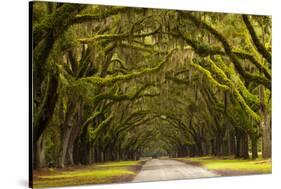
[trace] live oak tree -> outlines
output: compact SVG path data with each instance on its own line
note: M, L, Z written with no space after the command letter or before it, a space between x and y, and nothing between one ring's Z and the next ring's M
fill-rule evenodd
M145 155L168 155L173 157L213 155L219 156L232 155L238 158L249 158L250 151L254 160L261 149L263 158L271 158L271 18L267 16L258 16L194 12L137 8L36 2L33 6L33 40L32 44L33 54L33 146L34 168L49 166L65 167L67 165L91 164L97 162L120 160L136 160Z

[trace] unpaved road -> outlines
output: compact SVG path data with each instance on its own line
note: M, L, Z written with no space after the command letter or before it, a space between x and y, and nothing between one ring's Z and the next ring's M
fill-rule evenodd
M187 179L196 178L200 178L213 177L220 176L216 174L201 167L186 164L178 161L172 160L167 160L153 159L145 163L138 175L136 176L132 182L156 181L165 180Z

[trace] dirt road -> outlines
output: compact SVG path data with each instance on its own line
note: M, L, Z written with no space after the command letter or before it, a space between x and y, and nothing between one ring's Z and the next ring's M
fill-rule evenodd
M147 162L146 162L139 174L136 176L132 182L156 181L165 180L187 179L196 178L200 178L213 177L220 176L216 174L201 167L186 164L178 161L172 160L167 160L153 159Z

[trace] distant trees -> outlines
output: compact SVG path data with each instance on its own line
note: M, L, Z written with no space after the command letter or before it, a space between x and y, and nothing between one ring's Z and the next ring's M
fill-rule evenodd
M250 149L253 159L256 159L261 143L263 158L271 157L271 18L263 16L255 16L148 9L55 3L35 2L33 6L33 119L34 169L50 165L61 167L68 165L90 164L95 162L131 159L137 159L153 147L158 146L158 150L171 156L234 155L238 158L248 158Z

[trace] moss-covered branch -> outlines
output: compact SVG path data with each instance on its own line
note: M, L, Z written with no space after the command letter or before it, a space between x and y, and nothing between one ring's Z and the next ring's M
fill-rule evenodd
M87 119L87 120L83 122L82 126L80 127L83 128L89 124L91 122L98 116L101 115L101 112L95 112L88 118Z
M225 90L229 90L228 86L223 84L219 82L215 79L213 77L210 71L206 69L205 69L198 64L192 62L194 61L191 61L190 63L191 67L192 66L197 70L204 74L205 76L206 74L206 76L213 85L225 91Z
M253 107L260 104L259 98L255 95L254 95L246 88L244 84L240 79L233 69L227 66L226 65L224 61L219 57L217 62L216 63L210 58L209 57L208 61L211 66L213 72L220 76L221 79L233 90L238 89L238 90L243 96L243 97L247 102L247 104L249 104ZM229 78L226 74L230 75Z
M241 59L246 59L253 63L265 76L267 79L271 80L271 76L272 78L270 71L267 69L269 68L267 68L259 62L251 55L247 53L243 52L233 51L234 54Z
M128 38L140 38L157 34L160 28L159 26L156 30L147 33L139 34L133 34L129 33L117 34L100 34L94 35L94 36L90 38L78 39L82 44L87 43L91 43L93 42L98 43L100 41L105 41L103 40L109 41L113 41L122 40Z
M215 79L212 76L211 72L208 70L202 67L198 64L191 62L190 65L194 67L201 72L204 73L212 84L225 91L233 91L233 94L244 109L250 117L257 121L260 121L260 116L249 107L249 106L242 95L241 95L239 91L233 83L229 80L224 72L220 69L211 61L210 60L212 72L213 71L214 72L222 79L225 84L220 83ZM240 90L242 90L244 95L248 98L248 97L252 99L250 100L253 101L253 99L255 103L257 103L257 99L253 97L253 95L248 92L248 94L244 87L243 89L240 85Z
M160 94L141 94L144 90L150 86L152 85L150 84L146 84L140 88L133 94L123 95L119 95L113 94L113 90L109 92L106 92L99 94L93 98L95 99L91 100L95 103L104 99L107 99L115 101L123 101L128 100L132 101L138 98L143 97L153 97L158 95Z
M247 15L242 15L243 20L248 30L254 44L259 53L266 59L269 64L271 64L271 55L267 50L262 44L258 38L258 37Z
M72 24L76 24L88 22L95 21L99 21L108 17L116 15L121 13L125 13L129 11L131 9L128 7L112 7L114 8L110 8L105 11L96 11L100 13L88 14L82 14L78 15L74 18L73 18L71 22ZM141 9L134 9L134 10L139 12L144 11Z
M34 48L38 45L40 41L46 37L49 33L53 33L53 37L55 37L62 34L71 24L72 23L72 19L80 12L88 6L84 5L80 4L81 5L73 4L63 4L63 5L50 15L45 17L41 22L33 26L33 43L34 41L33 48Z
M102 132L112 119L113 118L113 114L112 114L109 116L98 125L96 125L98 126L94 128L90 127L88 129L89 136L92 141L95 141L98 136L100 132Z
M95 76L91 77L85 77L80 79L76 81L76 84L81 84L84 82L102 86L105 85L109 85L114 83L118 81L123 81L128 80L141 76L145 74L152 73L161 69L163 65L167 62L169 58L172 54L174 51L175 50L171 50L165 58L165 59L156 66L152 68L145 68L140 71L136 71L129 74L113 76L109 76L104 78Z
M233 92L234 96L236 96L236 97L238 101L244 109L254 120L258 121L260 120L260 116L254 111L252 109L248 104L254 105L258 105L260 102L257 96L251 94L241 81L238 76L236 76L235 72L229 68L221 61L220 62L220 67L219 67L210 59L209 58L209 62L214 71L222 78ZM227 77L225 73L229 73L232 77L231 81L228 77Z
M197 54L203 57L205 57L209 55L219 55L228 56L228 54L218 49L215 49L211 47L206 44L202 44L202 43L193 39L188 38L180 31L179 30L179 34L171 33L167 33L169 34L175 36L173 37L181 38L189 45L190 45ZM268 69L254 58L255 57L250 54L245 52L235 51L231 52L239 58L244 60L248 60L252 63L265 75L267 79L271 80L271 75Z
M200 20L190 13L186 13L180 12L180 13L183 17L188 19L194 23L198 28L202 28L208 31L216 38L221 42L224 48L225 52L228 56L234 65L236 69L239 73L245 79L253 82L257 82L264 85L266 88L271 89L271 81L268 79L262 76L255 74L250 73L245 71L243 67L242 68L242 63L237 59L235 54L232 51L232 49L230 45L227 41L225 37L216 30L210 26L206 23Z

